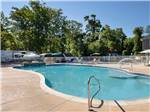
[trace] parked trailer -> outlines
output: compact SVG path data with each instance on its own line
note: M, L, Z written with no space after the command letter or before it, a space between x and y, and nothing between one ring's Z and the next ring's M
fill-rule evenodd
M35 53L31 51L12 51L6 50L2 50L0 51L1 55L1 62L6 62L7 64L7 62L22 61L33 61L40 60L40 55L38 55Z
M2 50L0 51L1 57L1 62L10 62L14 61L14 51L6 50L8 51Z

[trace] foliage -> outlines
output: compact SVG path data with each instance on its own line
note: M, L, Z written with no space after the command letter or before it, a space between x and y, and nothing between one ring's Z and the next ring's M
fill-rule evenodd
M116 52L120 53L120 55L123 49L124 43L123 43L126 38L126 36L123 31L122 28L112 29L111 30L110 26L106 25L102 28L102 32L101 30L100 35L101 38L107 45L109 53Z
M83 43L82 38L83 38L82 31L81 27L83 26L79 23L73 20L68 20L70 21L66 21L66 26L65 30L66 28L65 35L65 40L66 38L65 43L65 52L71 53L72 55L77 56L81 56L79 55L83 54L81 50L79 49L82 49L83 45L82 47Z
M142 50L142 44L141 40L143 31L143 28L141 27L137 27L133 30L134 38L134 46L133 50L134 54L136 54L140 51Z
M127 38L122 28L116 28L114 29L107 25L102 26L100 20L93 14L89 16L85 16L84 18L86 25L86 32L82 32L82 24L74 20L70 20L65 16L63 15L63 11L60 9L56 9L50 8L43 4L38 1L30 1L29 4L20 8L13 7L11 13L9 17L5 17L3 12L0 13L1 15L1 50L26 50L35 51L39 53L48 52L63 52L70 53L74 56L85 56L89 55L93 53L98 53L101 55L107 55L114 52L119 54L128 55L132 53L138 53L141 49L141 39L143 31L142 27L136 27L133 32L135 37L131 38Z
M90 35L89 41L92 41L90 42L97 40L98 38L97 32L100 32L100 29L102 26L100 22L100 20L96 19L96 15L92 14L91 16L85 16L84 19L87 23L86 28L86 32L89 37Z
M123 55L130 55L134 53L132 53L133 51L134 43L134 39L132 38L126 38L124 42L124 46L126 50L123 51Z
M4 50L11 50L11 49L14 50L17 49L17 46L16 46L17 45L16 42L13 36L9 33L8 32L4 32L4 31L1 33L1 41L2 43L1 43L1 49L4 49ZM10 49L10 48L12 48Z

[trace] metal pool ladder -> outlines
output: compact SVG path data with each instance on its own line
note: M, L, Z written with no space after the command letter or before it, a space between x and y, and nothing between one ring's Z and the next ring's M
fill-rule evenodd
M104 101L102 100L101 99L101 104L98 106L97 107L92 105L92 102L94 98L99 92L101 88L100 87L100 83L98 79L94 76L90 76L89 80L88 81L88 111L93 111L92 107L93 108L99 108L103 105ZM90 83L93 78L97 83L98 85L98 90L94 93L92 97L91 98L90 91ZM123 111L121 112L126 112L116 100L113 101L117 104L117 106Z
M88 110L91 111L92 109L90 108L96 108L100 107L100 105L97 107L93 106L92 103L93 100L95 96L99 93L100 89L100 83L98 79L94 76L90 76L89 80L88 81ZM90 91L91 93L90 88L90 83L93 78L97 83L98 85L98 90L94 93L92 97L91 98Z

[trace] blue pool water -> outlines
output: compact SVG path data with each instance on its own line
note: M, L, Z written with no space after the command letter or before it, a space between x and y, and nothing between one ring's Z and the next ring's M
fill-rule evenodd
M90 76L94 75L100 82L101 89L99 93L96 97L97 99L110 100L126 100L139 99L146 98L150 96L150 78L145 76L132 77L124 78L120 78L120 76L134 76L137 74L130 74L126 72L115 69L108 68L104 67L96 67L71 65L67 65L61 64L63 65L52 65L26 66L18 68L19 69L30 70L41 73L45 78L46 85L53 89L66 94L81 97L87 98L87 83ZM91 94L94 94L98 87L98 86L93 79L91 82ZM113 76L119 76L118 78Z

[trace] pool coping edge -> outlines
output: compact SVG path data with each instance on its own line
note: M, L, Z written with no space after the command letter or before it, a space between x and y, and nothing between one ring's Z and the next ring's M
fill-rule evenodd
M83 98L70 95L65 94L57 91L53 89L48 87L45 82L45 77L40 73L33 71L27 70L23 70L17 69L13 67L7 67L9 68L17 71L21 71L23 72L37 74L35 75L39 76L40 80L40 86L42 89L43 90L46 92L51 94L65 99L68 100L80 103L87 103L88 101L88 99L87 98ZM141 99L133 100L118 100L118 102L122 105L130 105L134 104L135 106L135 104L144 103L150 103L150 97ZM99 100L94 100L94 104L98 104ZM105 101L110 102L115 101L113 100L107 100ZM121 69L117 69L122 71L129 72ZM85 65L87 64L76 64L79 65ZM95 65L87 65L89 66L93 66ZM95 66L97 67L102 67L100 66ZM113 67L108 67L111 68Z

